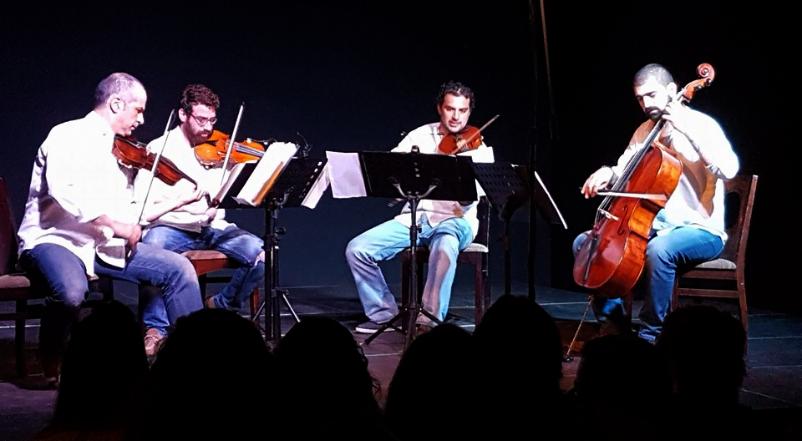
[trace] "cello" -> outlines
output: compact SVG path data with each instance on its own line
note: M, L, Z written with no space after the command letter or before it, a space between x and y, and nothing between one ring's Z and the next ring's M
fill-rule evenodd
M644 141L644 146L629 162L609 192L597 210L594 224L587 239L576 254L573 270L574 281L579 285L591 289L607 297L621 297L627 295L638 280L645 265L645 254L651 226L659 210L663 208L676 187L682 172L682 163L656 139L665 125L665 119L659 119ZM690 102L697 91L710 85L716 74L711 64L703 63L697 67L697 79L687 84L678 94L677 99L684 103Z

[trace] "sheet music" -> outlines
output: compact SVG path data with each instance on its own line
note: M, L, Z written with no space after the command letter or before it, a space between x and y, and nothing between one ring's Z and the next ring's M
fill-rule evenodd
M253 172L237 196L233 198L239 203L254 206L259 206L276 180L298 149L297 145L290 143L277 142L270 144L257 164Z
M558 215L559 219L563 226L566 230L568 229L567 224L564 218L542 180L538 174L537 171L533 171L535 177L538 184L540 188L543 192L548 198L551 206L556 214Z
M342 198L365 197L367 193L362 172L358 153L345 153L341 152L327 151L326 154L328 159L327 170L327 174L332 190L332 196L335 198Z
M222 201L244 168L246 164L245 162L241 163L237 163L231 170L226 180L211 201L218 202Z
M301 203L301 205L311 209L315 208L323 194L330 185L330 181L328 176L329 170L329 164L326 163L314 183Z

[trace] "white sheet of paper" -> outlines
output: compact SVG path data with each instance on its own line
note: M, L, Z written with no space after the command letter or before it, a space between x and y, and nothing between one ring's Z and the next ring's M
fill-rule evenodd
M326 153L328 160L328 178L330 182L332 190L332 196L335 198L344 198L363 197L367 196L358 153L345 153L341 152L327 151Z
M241 204L248 204L254 206L259 205L271 186L275 181L270 179L276 177L287 165L298 148L296 144L280 142L274 142L268 146L248 180L238 194L234 199Z
M330 184L328 176L328 162L323 166L323 170L319 173L317 178L307 193L307 194L301 203L301 205L311 209L315 208L323 194L329 186Z

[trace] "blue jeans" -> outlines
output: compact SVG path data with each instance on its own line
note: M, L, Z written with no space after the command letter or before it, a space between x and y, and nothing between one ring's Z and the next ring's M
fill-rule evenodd
M652 342L661 331L663 322L670 309L675 277L678 269L688 268L700 263L714 259L722 252L724 245L720 237L702 229L691 227L677 227L662 235L652 235L647 245L644 270L640 281L634 289L643 291L644 301L639 317L643 325L638 336ZM620 298L610 299L603 297L594 297L593 308L598 319L603 319L619 308L623 309L623 303ZM589 236L589 231L578 235L573 244L573 250L575 255Z
M398 313L397 303L386 282L378 263L392 258L410 245L409 228L394 219L383 223L361 234L350 241L346 248L346 259L354 277L356 287L366 315L371 321L378 323L386 322ZM421 220L421 231L418 235L418 245L429 247L428 272L422 296L422 306L429 312L441 320L445 318L448 309L453 281L455 276L458 253L471 243L473 236L469 223L464 218L452 218L440 223L433 229L426 219ZM419 317L419 322L426 323L425 319Z
M242 301L264 280L264 261L259 259L263 249L263 241L251 233L232 225L223 230L205 227L199 233L187 231L168 226L160 225L148 229L143 238L143 242L178 253L190 250L218 250L241 265L233 273L230 282L218 293L213 298L214 304L219 308L238 308ZM161 328L167 321L167 313L164 303L160 298L153 298L146 306L143 313L143 321L147 327Z
M47 306L40 328L40 348L43 353L61 352L66 336L88 291L88 281L85 268L80 259L64 247L54 244L41 244L21 253L20 266L30 274L35 283L42 284L49 292L46 302ZM166 308L167 324L158 329L164 333L168 325L180 317L202 308L199 293L199 285L193 268L186 258L176 254L147 244L139 243L136 250L127 261L124 269L110 266L96 259L94 271L99 275L132 282L152 285L160 288L162 295L158 298Z

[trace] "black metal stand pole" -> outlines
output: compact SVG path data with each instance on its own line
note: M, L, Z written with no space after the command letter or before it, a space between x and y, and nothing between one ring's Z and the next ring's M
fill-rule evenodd
M417 223L417 209L419 201L433 191L436 185L432 185L424 195L412 194L406 194L396 183L396 187L406 199L410 206L411 222L409 229L410 233L410 274L409 297L406 304L401 307L398 314L379 328L375 333L371 335L365 340L364 344L368 344L396 322L400 318L406 317L407 321L405 347L409 347L415 336L416 330L416 322L418 314L422 313L431 320L439 324L441 321L422 307L418 301L418 280L416 255L417 249L417 243L419 227Z

